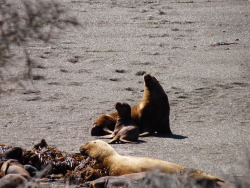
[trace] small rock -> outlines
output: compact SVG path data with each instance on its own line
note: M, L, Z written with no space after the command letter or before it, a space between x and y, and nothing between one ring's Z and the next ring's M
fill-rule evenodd
M68 59L68 61L72 63L76 63L79 62L79 57L78 56L74 56L73 58Z
M121 80L117 78L111 78L108 80L113 81L117 82Z
M165 12L164 12L160 10L159 13L159 15L165 15Z
M175 28L170 30L174 31L179 31L179 29Z
M116 69L115 72L120 73L125 73L126 71L122 69L118 70L120 69Z
M148 20L153 20L155 18L151 15L149 15L148 18Z
M44 76L38 75L34 75L32 79L35 80L44 80L45 79Z
M60 69L61 72L67 73L68 71L64 69Z
M144 75L146 72L147 71L138 71L138 73L137 71L135 75L140 76Z

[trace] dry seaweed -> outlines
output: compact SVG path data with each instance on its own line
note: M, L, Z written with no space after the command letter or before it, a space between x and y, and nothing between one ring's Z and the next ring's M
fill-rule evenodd
M43 139L40 143L36 144L33 149L29 150L23 150L22 157L22 162L25 166L26 164L31 165L41 172L37 177L43 179L42 182L48 182L58 180L64 178L64 183L75 184L79 184L84 183L88 181L94 180L100 177L108 175L108 171L104 168L102 164L99 163L95 160L87 156L83 156L79 153L74 153L70 154L59 150L55 147L49 147L45 140ZM4 161L6 152L7 151L15 147L3 145L0 145L0 166L2 161Z

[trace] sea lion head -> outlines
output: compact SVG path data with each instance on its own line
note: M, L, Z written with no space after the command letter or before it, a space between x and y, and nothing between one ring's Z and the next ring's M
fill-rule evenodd
M104 132L103 127L98 125L99 124L94 124L91 130L91 135L94 136L98 136L105 135L105 130Z
M15 159L19 161L21 164L23 161L23 152L22 148L18 147L14 147L9 149L4 153L4 158L7 159Z
M145 72L144 77L145 86L149 89L155 86L155 85L159 85L159 81L152 75L148 73L146 73Z
M115 107L117 111L119 116L123 118L127 118L131 117L131 108L129 104L124 102L117 102L115 106Z
M80 147L80 151L82 155L87 155L99 161L102 161L104 158L117 154L115 150L108 144L105 142L101 140L94 140L96 141L92 141L88 142Z
M91 131L91 135L94 136L99 136L106 135L112 133L111 128L111 126L115 127L115 121L111 116L107 115L102 115L98 117L94 123L92 128Z

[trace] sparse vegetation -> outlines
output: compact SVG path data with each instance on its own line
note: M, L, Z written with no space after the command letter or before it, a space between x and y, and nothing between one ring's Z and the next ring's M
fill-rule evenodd
M37 40L42 41L47 44L53 36L61 30L65 29L67 25L75 26L79 25L78 21L73 17L69 17L69 16L65 8L59 3L52 1L54 0L38 1L27 0L17 1L13 1L1 0L0 5L0 78L3 82L4 78L2 74L1 70L9 61L15 54L12 49L16 46L20 48L24 51L24 56L26 56L26 62L25 62L27 70L23 78L32 78L32 73L31 69L33 63L26 49L30 41L34 41Z

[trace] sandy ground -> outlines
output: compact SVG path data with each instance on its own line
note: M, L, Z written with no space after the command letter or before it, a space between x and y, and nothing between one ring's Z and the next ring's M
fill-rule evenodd
M81 27L67 29L53 39L54 44L48 45L37 42L30 43L28 50L37 64L32 73L41 76L31 82L22 80L27 89L20 88L8 94L1 94L0 103L0 143L23 147L29 149L43 138L51 145L55 145L61 150L69 152L78 152L80 145L99 138L90 136L90 131L93 122L99 115L114 111L114 104L118 101L123 101L133 105L137 104L142 97L143 91L143 78L140 73L144 71L155 75L167 93L170 101L171 109L171 127L175 136L166 138L158 137L140 138L146 142L138 144L114 145L115 149L121 154L156 158L199 169L224 178L229 181L234 181L234 176L245 177L249 175L250 127L250 102L249 98L250 84L250 23L250 2L246 0L171 0L167 1L159 0L132 0L128 1L110 0L65 0L61 2L71 10L81 23ZM21 69L22 53L13 63L4 69L5 74L12 74Z

